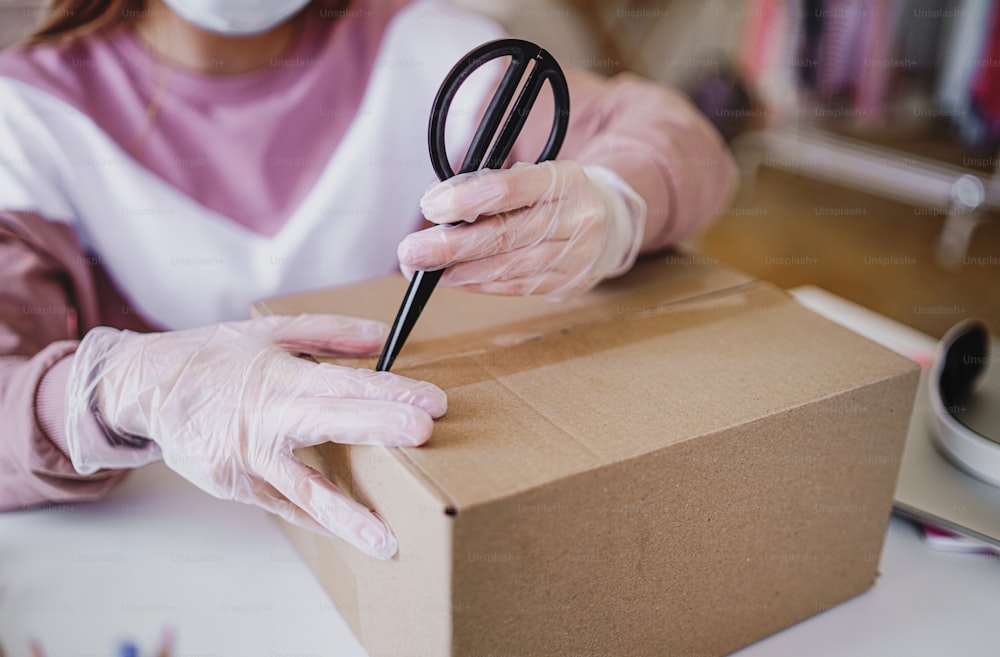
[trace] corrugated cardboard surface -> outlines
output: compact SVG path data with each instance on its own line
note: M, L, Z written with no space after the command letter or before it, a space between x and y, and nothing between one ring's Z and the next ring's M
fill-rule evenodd
M383 448L327 445L321 448L297 451L300 456L358 499L376 508L389 522L400 544L399 554L390 561L375 561L340 541L333 541L286 523L284 527L330 595L337 608L372 656L407 655L447 655L451 641L452 595L449 573L452 550L452 517L445 514L441 502L403 465Z
M799 307L780 291L718 266L660 259L641 264L632 274L572 303L557 307L539 299L499 299L439 289L393 371L438 383L449 393L449 414L437 423L431 443L418 449L319 447L323 471L385 516L400 538L400 556L387 564L364 558L341 545L312 540L317 571L372 655L607 655L723 654L864 590L874 579L917 374L916 365ZM399 279L261 303L256 312L344 312L391 320L406 285Z
M895 457L898 443L877 438L897 435L904 427L909 396L893 380L884 382L676 445L655 453L568 478L497 503L460 513L456 519L452 587L456 605L454 654L569 655L718 655L727 653L868 589L873 582L892 497L885 483L895 476ZM829 423L836 416L838 430L869 442L863 448L853 436L844 442L830 436ZM884 412L879 420L855 410L860 407Z

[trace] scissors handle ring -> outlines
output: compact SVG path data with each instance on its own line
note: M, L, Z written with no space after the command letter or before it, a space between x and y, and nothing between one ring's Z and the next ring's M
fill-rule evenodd
M479 169L486 152L509 105L514 93L530 62L534 61L534 65L507 119L485 164L485 168L499 168L509 153L545 80L549 81L554 100L554 115L549 137L536 163L555 158L566 135L569 118L569 91L564 74L552 55L537 45L527 41L509 38L489 42L471 51L453 67L442 84L433 103L428 129L428 142L433 167L439 179L444 180L455 175L448 158L445 145L445 131L447 115L456 93L468 77L484 64L500 57L509 56L511 60L477 130L459 173L465 173Z

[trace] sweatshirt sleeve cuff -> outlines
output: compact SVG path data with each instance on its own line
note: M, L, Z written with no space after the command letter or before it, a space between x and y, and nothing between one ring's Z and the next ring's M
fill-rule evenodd
M68 458L68 452L65 435L65 396L66 384L70 368L72 364L72 355L63 358L50 367L41 380L36 396L36 415L39 426L47 438Z
M69 459L70 452L67 445L65 425L66 415L66 393L67 383L74 356L71 354L56 362L41 379L36 396L36 415L39 426L47 438ZM87 437L86 444L93 446L97 449L106 449L110 452L115 448L108 443L100 425L92 415L88 414L80 421L80 432ZM93 454L93 459L99 462L101 455Z

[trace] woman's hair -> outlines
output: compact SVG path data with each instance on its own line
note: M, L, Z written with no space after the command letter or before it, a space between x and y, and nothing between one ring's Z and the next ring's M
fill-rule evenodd
M140 16L145 4L144 0L50 0L45 10L41 21L26 38L26 42L33 43L57 41L85 35L104 28L110 28L133 17Z
M65 40L86 35L99 30L112 28L123 22L142 16L146 9L147 0L51 0L43 13L44 17L41 21L25 39L26 43L32 44ZM333 10L330 15L335 15L347 7L351 0L313 0L312 4L323 8Z

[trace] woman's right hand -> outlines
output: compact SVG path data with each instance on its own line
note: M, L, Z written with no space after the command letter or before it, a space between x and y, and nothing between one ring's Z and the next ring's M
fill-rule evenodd
M386 335L386 326L378 322L335 315L273 316L182 331L143 334L100 327L87 333L75 355L67 391L67 440L74 467L84 475L102 468L136 467L162 458L168 466L213 496L258 505L298 525L320 533L337 535L372 556L388 559L396 552L396 540L383 520L338 489L320 473L300 462L292 450L329 441L349 444L418 446L430 438L434 419L446 413L447 398L435 385L387 373L306 361L292 354L363 356L378 352ZM93 443L96 432L84 426L96 421L115 448Z

